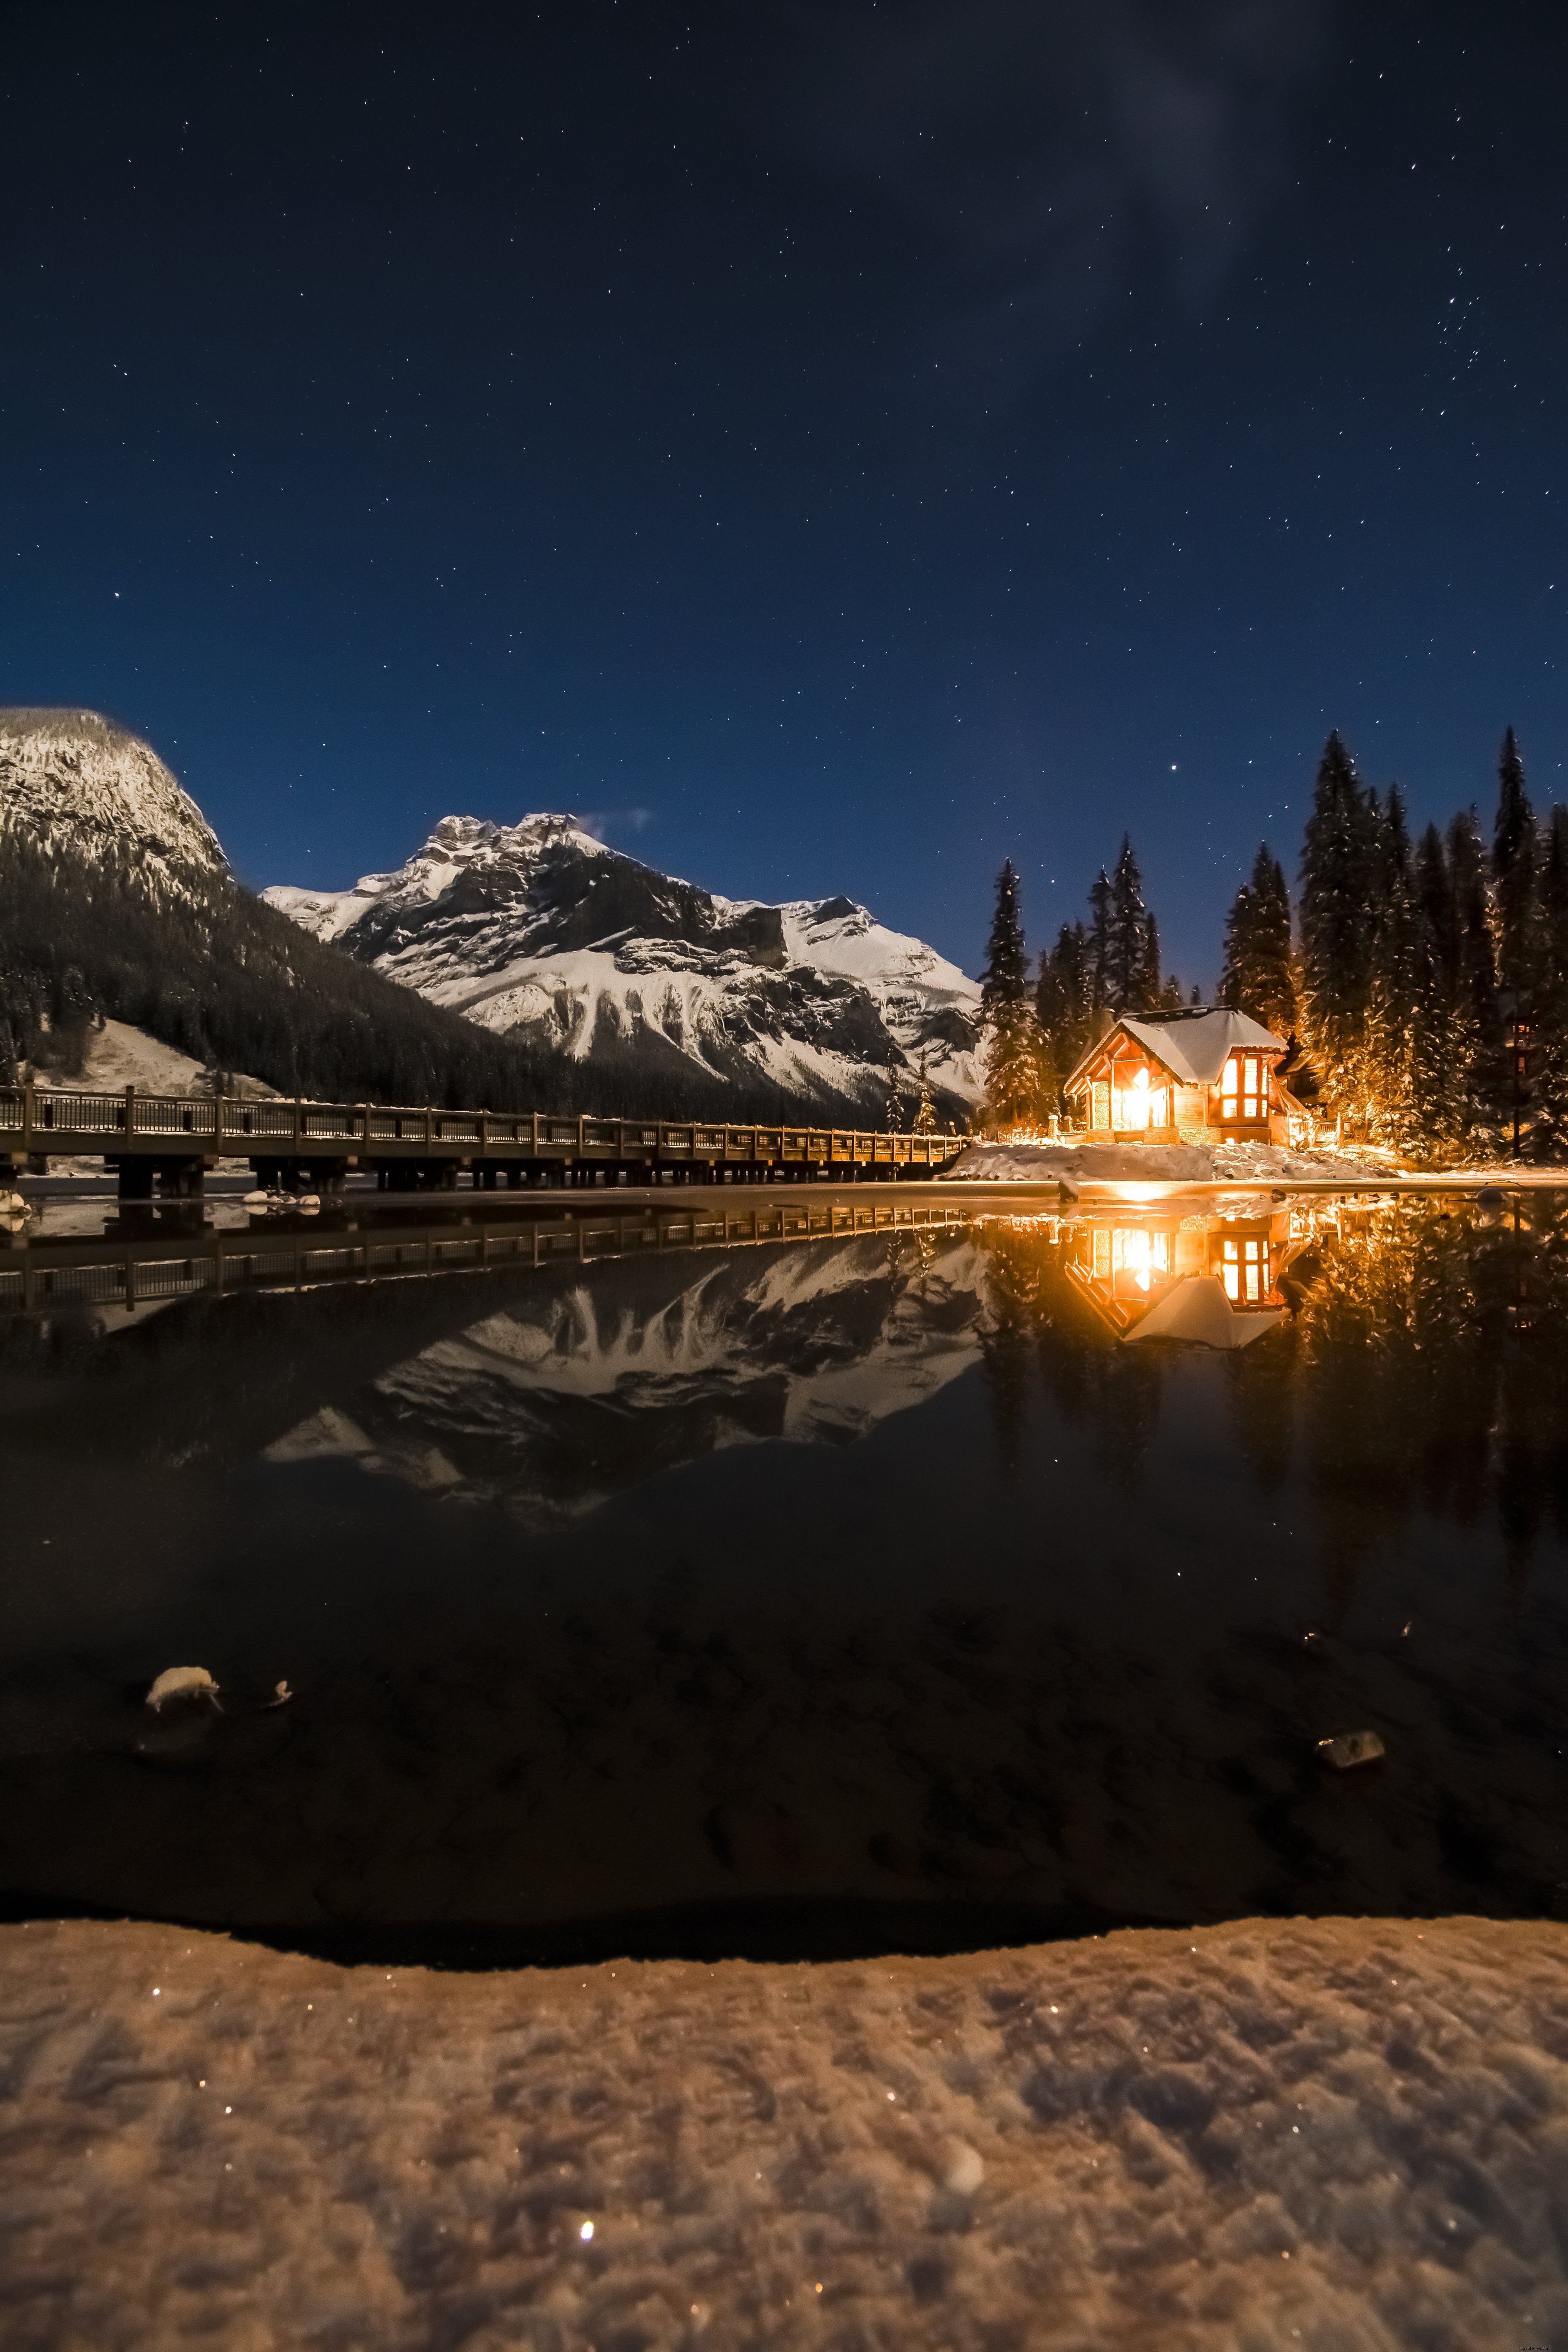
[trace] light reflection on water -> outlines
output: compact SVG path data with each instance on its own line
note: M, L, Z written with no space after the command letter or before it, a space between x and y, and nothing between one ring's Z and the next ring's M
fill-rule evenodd
M232 1924L342 1948L496 1951L869 1949L1264 1910L1541 1912L1562 1900L1563 1704L1568 1225L1555 1195L1489 1217L1460 1204L1369 1208L1264 1197L1047 1216L1003 1214L754 1240L743 1226L616 1239L496 1218L518 1249L479 1271L417 1274L385 1219L315 1231L316 1287L192 1280L153 1313L62 1291L0 1319L0 1403L9 1562L0 1609L0 1877L13 1909L98 1906ZM210 1666L232 1711L150 1754L141 1693L162 1666ZM1318 1759L1320 1738L1376 1727L1387 1761L1339 1779ZM429 1221L426 1242L455 1248L467 1226ZM282 1711L259 1706L281 1675L299 1696Z

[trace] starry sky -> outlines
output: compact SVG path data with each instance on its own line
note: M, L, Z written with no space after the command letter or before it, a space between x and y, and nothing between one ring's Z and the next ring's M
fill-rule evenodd
M1212 986L1225 908L1264 835L1294 870L1312 765L1337 724L1372 782L1401 781L1418 823L1489 796L1502 726L1519 729L1537 801L1566 795L1568 9L1308 0L580 0L531 6L12 3L0 7L7 327L0 344L0 701L95 706L148 736L199 801L245 880L336 886L401 863L440 815L567 809L649 862L740 898L847 893L977 970L1001 859L1017 862L1030 947L1045 944L1129 829L1177 973Z

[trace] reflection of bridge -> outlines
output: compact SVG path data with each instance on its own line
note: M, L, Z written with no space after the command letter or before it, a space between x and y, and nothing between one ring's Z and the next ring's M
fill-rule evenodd
M657 1183L667 1171L679 1181L717 1181L728 1171L742 1179L930 1175L959 1154L966 1139L952 1134L925 1136L788 1126L616 1119L237 1098L56 1091L30 1087L0 1091L0 1165L40 1170L51 1156L98 1155L117 1170L121 1198L151 1198L154 1183L176 1197L195 1193L220 1158L248 1159L259 1181L289 1190L334 1189L351 1170L374 1173L382 1189L450 1189L467 1169L477 1185L563 1184L596 1177Z
M218 1230L201 1224L195 1208L139 1213L133 1231L112 1220L100 1236L40 1235L0 1239L0 1314L67 1312L73 1307L131 1307L203 1294L294 1289L510 1266L542 1266L670 1250L804 1241L878 1233L953 1231L973 1213L946 1200L869 1203L780 1201L744 1209L649 1207L618 1215L589 1211L529 1218L451 1216L414 1224L367 1206L367 1216L257 1215L247 1228Z

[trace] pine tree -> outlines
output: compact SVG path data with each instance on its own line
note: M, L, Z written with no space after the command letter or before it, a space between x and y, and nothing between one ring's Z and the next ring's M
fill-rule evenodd
M1411 1044L1413 1025L1423 966L1415 881L1403 799L1397 785L1393 785L1381 813L1376 924L1367 1035L1372 1131L1377 1139L1401 1150L1411 1150L1420 1139Z
M1091 1015L1099 1013L1112 1003L1110 977L1110 938L1112 887L1110 880L1102 866L1089 892L1091 918L1089 932L1089 1002Z
M998 876L996 903L982 981L982 1027L986 1042L987 1110L999 1126L1030 1123L1040 1116L1043 1076L1039 1034L1028 992L1028 971L1018 897L1018 877L1009 859Z
M919 1097L911 1130L915 1135L929 1136L936 1131L937 1124L935 1109L930 1091L927 1052L922 1046L918 1066Z
M1106 940L1106 973L1109 1002L1113 1010L1137 1011L1145 1003L1145 986L1151 961L1150 913L1143 901L1141 873L1129 836L1124 836L1110 886ZM1153 998L1159 994L1157 931L1153 937Z
M1464 1085L1464 1140L1474 1148L1497 1147L1508 1122L1510 1089L1503 1018L1499 1003L1495 949L1483 855L1473 824L1458 819L1450 833L1450 865L1468 869L1461 906L1458 987L1457 994L1458 1042Z
M1367 1025L1372 990L1373 942L1377 916L1378 828L1374 798L1363 788L1346 747L1335 731L1329 737L1315 782L1312 808L1305 829L1300 901L1302 1025L1308 1044L1321 1064L1325 1102L1357 1126L1365 1119L1368 1092Z
M1151 910L1145 916L1143 956L1138 983L1137 1001L1146 1011L1163 1008L1165 992L1161 977L1160 940L1157 921Z
M1540 914L1537 882L1538 838L1536 819L1525 788L1524 771L1511 726L1505 732L1499 762L1500 793L1492 850L1492 875L1496 913L1498 980L1500 988L1526 998L1537 982L1540 944Z
M1568 1150L1568 808L1552 808L1541 874L1540 965L1535 1006L1532 1065L1532 1148L1538 1157L1559 1157Z
M1058 1068L1068 1074L1090 1042L1093 1016L1089 937L1081 923L1061 926L1055 947L1041 955L1036 998L1037 1019Z
M1291 958L1291 917L1289 892L1283 869L1265 842L1258 849L1248 882L1238 890L1226 922L1221 1002L1250 1014L1284 1038L1297 1026L1298 1007Z

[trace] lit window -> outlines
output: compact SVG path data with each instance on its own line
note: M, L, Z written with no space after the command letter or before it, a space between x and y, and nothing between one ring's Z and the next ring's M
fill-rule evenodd
M1226 1239L1223 1244L1221 1276L1227 1299L1238 1304L1260 1304L1268 1287L1267 1242L1260 1238Z

